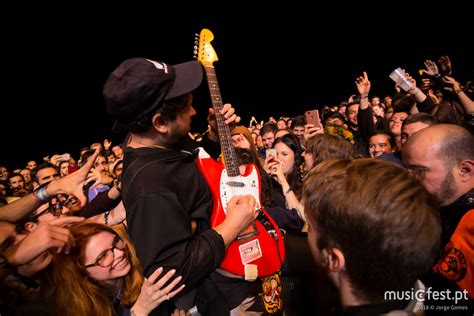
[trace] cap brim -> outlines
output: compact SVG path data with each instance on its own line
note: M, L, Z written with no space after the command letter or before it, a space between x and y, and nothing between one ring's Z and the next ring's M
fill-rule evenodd
M203 77L203 70L201 64L197 61L193 61L171 66L175 69L175 79L166 96L164 99L167 100L180 96L193 91L198 88L202 81Z

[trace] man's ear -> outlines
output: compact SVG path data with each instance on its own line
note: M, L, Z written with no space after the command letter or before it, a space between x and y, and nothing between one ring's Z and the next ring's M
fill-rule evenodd
M462 182L468 182L473 180L474 178L474 160L470 160L466 159L466 160L461 161L459 165L459 174Z
M325 259L328 271L334 273L339 272L345 268L345 259L344 255L339 249L335 248L330 248L332 249L324 249L323 251L323 255Z
M165 134L168 132L169 126L168 128L168 123L162 123L161 117L161 113L156 113L152 118L152 122L154 129L163 134Z
M33 222L28 222L24 224L24 229L29 232L32 232L38 225L37 223Z

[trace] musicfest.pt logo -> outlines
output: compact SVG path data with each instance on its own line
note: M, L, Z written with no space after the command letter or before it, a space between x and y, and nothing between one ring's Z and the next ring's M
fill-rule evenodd
M412 288L406 291L384 291L384 300L388 301L403 300L416 300L420 302L429 301L454 301L454 305L457 305L458 302L462 300L468 300L468 291L465 289L461 291L452 291L448 289L440 291L434 290L430 286L426 289L416 289ZM449 308L449 306L439 306L438 309L441 307L443 309ZM430 306L428 307L435 308L435 306Z

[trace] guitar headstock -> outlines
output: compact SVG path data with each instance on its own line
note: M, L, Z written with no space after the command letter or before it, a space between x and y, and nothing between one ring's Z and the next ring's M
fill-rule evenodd
M198 36L196 35L195 47L194 54L196 59L204 66L212 66L214 62L218 60L217 54L214 49L210 43L214 38L213 33L207 29L203 29Z

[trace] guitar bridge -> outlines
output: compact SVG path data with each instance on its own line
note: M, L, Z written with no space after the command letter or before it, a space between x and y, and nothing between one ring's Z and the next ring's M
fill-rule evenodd
M247 240L253 239L253 237L257 236L259 233L255 223L252 223L244 232L236 237L236 240L239 242L244 242Z

